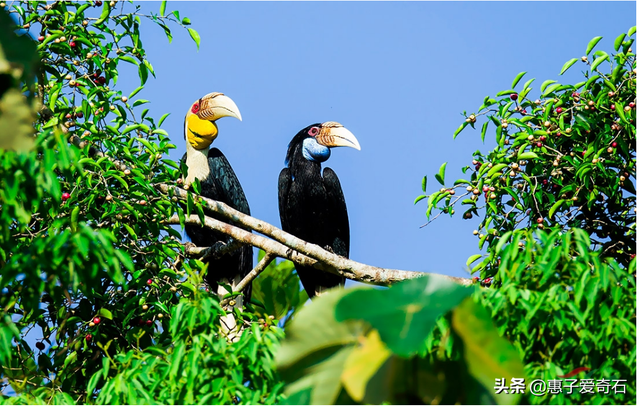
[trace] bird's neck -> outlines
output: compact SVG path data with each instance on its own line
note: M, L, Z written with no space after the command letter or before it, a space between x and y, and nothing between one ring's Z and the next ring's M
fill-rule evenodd
M186 143L186 163L188 170L187 177L185 181L186 184L191 184L196 178L203 182L209 175L210 171L208 160L209 147L201 150L196 149L188 143Z
M298 147L292 156L289 166L290 170L295 177L301 176L305 176L321 175L321 163L317 161L311 161L304 157L301 147Z

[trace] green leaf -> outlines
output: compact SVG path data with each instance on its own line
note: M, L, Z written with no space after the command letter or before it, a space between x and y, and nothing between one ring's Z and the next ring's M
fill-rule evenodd
M371 288L349 291L338 303L335 314L338 321L357 320L363 320L379 331L381 339L393 352L401 356L409 356L425 349L426 345L425 339L433 328L438 317L452 308L473 292L472 288L463 286L453 282L445 277L434 275L430 275L423 277L403 281L392 286L387 290L380 290Z
M454 133L453 138L455 139L460 132L466 127L468 123L466 122L462 124L461 124L458 128Z
M634 26L630 28L627 34L628 37L631 37L634 33L635 35L636 30L636 26Z
M483 256L482 254L476 254L471 256L467 259L466 266L468 267L472 266L470 265L472 264Z
M447 162L446 162L442 164L439 170L438 174L435 174L435 177L438 182L442 185L444 185L444 181L445 173Z
M553 83L554 83L558 82L554 80L545 80L541 85L540 91L543 93L547 86L548 86Z
M159 11L161 16L164 16L165 14L167 1L166 0L161 2L160 9Z
M578 58L572 58L572 59L566 62L563 66L561 70L560 75L564 74L566 71L578 61Z
M112 320L113 318L112 312L105 308L101 308L98 312L97 315L101 316L109 320Z
M532 152L523 152L523 153L518 155L517 160L521 160L534 159L538 158L538 156L536 153Z
M361 335L364 335L365 325L359 321L352 321L344 323L339 323L334 316L336 304L348 291L337 289L325 293L300 310L287 329L285 339L276 355L276 366L287 385L285 394L292 395L310 388L310 404L334 404L342 388L341 379L344 365Z
M488 121L484 123L481 129L481 139L484 143L484 141L486 134L487 128L489 123Z
M512 83L512 87L514 90L516 86L524 75L526 74L526 71L522 72L517 75Z
M354 400L361 403L366 394L369 381L379 369L389 358L392 355L390 351L381 340L379 334L376 330L372 330L366 337L366 339L350 354L345 362L344 370L341 377L345 389Z
M493 323L490 315L481 304L477 304L469 297L454 309L452 317L452 327L464 342L464 358L467 364L469 373L487 389L493 389L496 383L496 378L504 379L507 386L513 378L526 378L524 368L516 349L507 340L500 336ZM499 404L508 405L517 404L521 396L516 393L502 392L496 395L492 391L492 395Z
M196 30L189 28L188 27L188 31L192 39L193 39L197 46L198 51L199 50L200 42L200 37Z
M603 37L599 36L594 38L588 43L588 44L585 55L589 55L589 54L598 43Z
M549 211L549 218L552 218L553 215L560 206L566 202L566 200L559 200L553 204Z
M591 72L593 72L600 64L606 60L609 60L609 55L602 55L594 60L591 66Z
M101 14L94 24L96 25L100 25L109 17L110 9L109 2L105 1L103 5L103 9Z
M414 205L416 204L427 197L426 195L421 195L417 197L414 201Z
M624 33L620 35L619 35L614 42L614 48L617 52L618 51L624 40L626 36L626 34Z
M422 180L422 188L423 192L426 192L427 182L427 176L424 176Z

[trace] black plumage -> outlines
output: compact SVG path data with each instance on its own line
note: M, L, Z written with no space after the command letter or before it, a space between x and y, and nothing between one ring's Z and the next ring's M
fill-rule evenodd
M286 161L287 167L280 172L278 185L280 218L283 230L305 241L316 244L338 255L349 258L349 224L346 204L339 180L335 172L327 166L321 174L321 162L309 160L303 156L303 140L313 137L308 134L312 127L320 128L323 124L314 124L303 129L292 139L287 152ZM309 267L297 266L296 268L302 283L309 296L313 297L325 290L345 283L345 278Z
M209 176L205 179L200 181L202 196L222 202L241 212L250 215L249 205L238 178L223 153L217 147L208 151ZM217 259L211 258L207 259L208 265L206 280L210 287L216 292L220 280L227 279L231 282L235 280L236 284L253 269L253 251L251 246L246 245L235 251ZM186 233L194 244L201 247L209 247L218 242L229 243L233 239L219 232L194 225L186 225ZM242 291L246 302L250 301L251 295L251 283ZM229 223L230 221L215 213L205 212L207 216Z

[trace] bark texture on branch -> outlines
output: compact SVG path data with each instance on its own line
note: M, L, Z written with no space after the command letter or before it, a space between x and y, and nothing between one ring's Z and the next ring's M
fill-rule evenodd
M205 216L205 227L221 232L244 244L248 244L263 249L266 253L290 260L296 264L313 267L319 270L325 271L340 275L352 280L372 284L385 286L411 278L423 276L430 273L381 268L368 265L344 258L298 238L277 228L270 224L240 212L223 203L200 196L203 207L247 228L268 236L272 239L254 234L246 230L218 220ZM164 184L158 184L158 189L165 193L170 193L182 199L186 199L188 192L183 189L174 187ZM460 284L468 285L472 283L471 279L447 276L443 276ZM200 220L197 215L185 216L185 223L201 225ZM207 248L188 248L189 255L201 255ZM179 224L179 217L175 215L165 221L172 224Z

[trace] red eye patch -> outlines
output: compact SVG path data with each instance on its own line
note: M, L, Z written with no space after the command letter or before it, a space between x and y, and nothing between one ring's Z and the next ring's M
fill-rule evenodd
M199 103L195 103L192 107L191 109L192 113L197 114L200 108Z
M309 129L308 134L313 137L317 136L319 133L319 128L317 127L311 127L313 128Z

